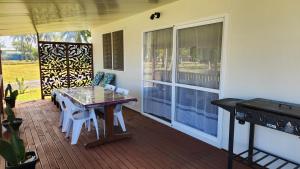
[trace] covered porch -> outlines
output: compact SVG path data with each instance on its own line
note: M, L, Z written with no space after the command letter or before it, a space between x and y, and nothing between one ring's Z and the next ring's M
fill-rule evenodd
M64 80L68 81L67 85L58 87L51 84L46 96L50 96L54 88L69 88L81 86L90 86L97 73L115 75L114 89L120 88L127 89L138 102L131 104L124 103L124 113L125 123L132 138L87 149L84 144L95 139L95 129L90 132L83 128L77 145L71 145L59 127L59 109L48 99L19 104L14 108L18 116L24 119L19 135L25 142L27 149L37 150L39 158L37 168L169 168L230 169L233 155L256 148L268 153L254 157L245 157L246 165L235 161L233 167L239 169L247 168L247 163L257 168L300 168L300 110L299 101L300 92L299 87L300 57L299 42L300 36L299 11L300 1L290 0L283 1L261 0L111 0L66 0L62 2L45 0L39 2L30 0L9 2L0 0L0 35L11 35L21 33L32 33L39 37L39 33L55 31L72 31L90 29L92 38L89 50L88 73L83 72L80 66L84 61L80 60L73 64L74 69L66 69L67 75L59 75L61 79L50 73L52 77L45 80L60 83ZM275 121L272 116L257 116L256 123L234 118L236 105L230 107L232 114L210 103L223 98L235 98L245 100L256 98L262 98L281 103L276 106L276 110L281 109L280 114ZM69 55L59 51L58 44L50 42L54 46L44 51L50 56L45 65L56 67L55 72L62 72L60 64L69 66ZM75 86L70 85L70 78L83 82L80 78L87 79L86 83ZM71 71L81 78L69 76ZM67 59L53 61L51 57ZM92 97L84 97L92 104ZM4 168L4 161L1 157L0 165ZM80 53L76 48L71 54ZM250 151L253 156L260 153ZM270 166L274 161L278 162L275 166ZM284 113L291 111L293 116ZM87 61L86 56L78 54ZM115 120L111 114L110 122ZM269 153L273 157L267 159ZM111 90L113 96L116 90ZM110 112L114 114L112 106Z

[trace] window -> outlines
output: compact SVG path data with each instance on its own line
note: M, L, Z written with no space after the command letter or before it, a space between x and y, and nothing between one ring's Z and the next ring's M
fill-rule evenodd
M103 34L103 68L106 69L112 69L112 52L111 37L111 33L106 33L108 34Z
M124 69L124 61L123 42L123 30L122 30L114 32L103 34L103 68L106 69L118 70L123 71Z
M123 31L112 32L113 46L113 69L116 70L124 70L124 65L123 48Z

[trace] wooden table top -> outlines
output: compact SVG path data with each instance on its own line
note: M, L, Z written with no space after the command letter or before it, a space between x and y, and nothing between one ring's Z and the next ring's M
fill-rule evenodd
M86 107L92 107L103 106L112 105L116 104L127 103L131 101L137 101L137 98L129 96L125 96L121 94L119 94L113 91L104 89L103 87L97 86L91 86L89 87L85 87L67 88L59 89L58 91L65 95L66 95L76 102Z

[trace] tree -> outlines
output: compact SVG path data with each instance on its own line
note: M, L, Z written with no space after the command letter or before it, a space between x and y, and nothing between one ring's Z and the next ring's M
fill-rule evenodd
M90 31L86 30L81 31L65 32L55 32L41 33L40 36L40 40L43 41L49 41L64 42L68 42L85 43L89 43L90 41L91 34Z
M37 39L36 35L32 35L28 34L30 35L23 35L13 36L12 39L12 44L17 51L21 52L22 55L24 60L37 60L38 58ZM84 31L66 32L57 32L41 33L39 36L41 41L48 41L65 42L69 42L86 43L90 42L91 32L87 30L82 30ZM0 43L0 48L1 46L1 41Z
M7 47L6 46L4 40L0 40L0 49L3 48Z
M38 60L39 56L38 58L38 49L37 48L33 48L32 50L32 54L33 60Z
M29 60L34 60L33 54L32 54L35 48L38 48L36 47L37 43L37 40L36 35L32 35L28 34L30 35L21 35L13 36L12 39L12 44L17 51L20 51L24 58L22 59Z
M63 32L62 37L63 40L64 38L64 41L70 41L78 43L88 43L89 41L90 36L91 38L91 32L87 30L82 30L84 31L68 32Z
M43 33L39 34L40 40L43 41L57 41L55 42L63 41L62 37L61 33L62 34L61 32L46 32L48 33Z

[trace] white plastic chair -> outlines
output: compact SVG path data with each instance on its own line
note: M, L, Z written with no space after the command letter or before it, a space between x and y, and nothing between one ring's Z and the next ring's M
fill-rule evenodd
M117 126L118 124L119 123L121 127L123 132L126 132L126 129L124 120L122 112L122 104L118 104L115 106L114 113L114 125ZM117 88L116 93L122 94L122 95L126 96L130 93L129 92L127 89Z
M60 127L62 128L62 132L67 132L68 128L67 124L68 122L68 118L69 120L71 115L70 113L67 109L66 104L65 106L64 100L66 97L62 95L62 94L58 92L57 95L57 99L56 99L59 104L60 112ZM90 120L87 120L86 123L86 127L90 127L90 122ZM73 104L77 107L79 107L79 105L75 104ZM89 128L89 132L90 130L90 128Z
M108 84L107 83L104 87L104 89L112 91L115 91L116 87L116 86ZM104 107L103 106L101 107L94 108L97 110L95 111L99 111L103 113L104 113ZM106 128L105 123L105 119L101 119L103 120L103 124L104 136L105 134L105 126Z
M109 84L106 84L104 87L104 89L108 90L115 91L116 88L117 87Z
M54 97L55 93L56 95L57 90L55 89L54 88L51 92L51 97Z
M112 91L115 91L116 88L117 87L112 85L106 84L104 88L104 89ZM104 112L104 107L103 106L102 107L98 107L95 109L101 111L99 112Z
M90 109L89 111L85 110L82 108L77 106L73 103L71 101L69 98L65 97L63 102L65 106L65 110L64 114L66 114L68 118L69 119L64 119L66 122L66 127L67 125L66 132L67 132L66 137L69 137L71 129L72 126L72 135L71 144L77 144L83 124L87 122L88 121L93 120L95 129L96 129L97 139L99 139L99 135L98 124L97 119L95 114L94 109ZM88 125L88 131L90 131L90 125Z
M56 94L56 98L55 98L58 104L59 104L58 107L60 111L60 115L59 126L60 127L62 128L62 132L67 132L67 122L70 117L69 113L68 115L67 107L66 107L64 102L65 96L64 96L59 92L57 90ZM85 125L88 126L88 124ZM76 106L78 107L77 104Z
M53 89L51 92L51 99L54 99L52 100L55 105L57 102L56 96L60 93L59 92L57 89Z
M67 99L70 100L69 99L62 95L60 95L59 98L60 98L60 102L59 102L61 110L61 115L60 119L62 130L62 132L67 132L68 127L67 124L69 118L70 120L71 113L70 115L71 110L67 104L65 103L69 101L66 101Z
M61 93L57 92L56 95L56 97L55 98L57 103L59 104L60 116L59 126L61 127L63 126L64 116L64 112L63 105L62 100L63 102L64 97Z

